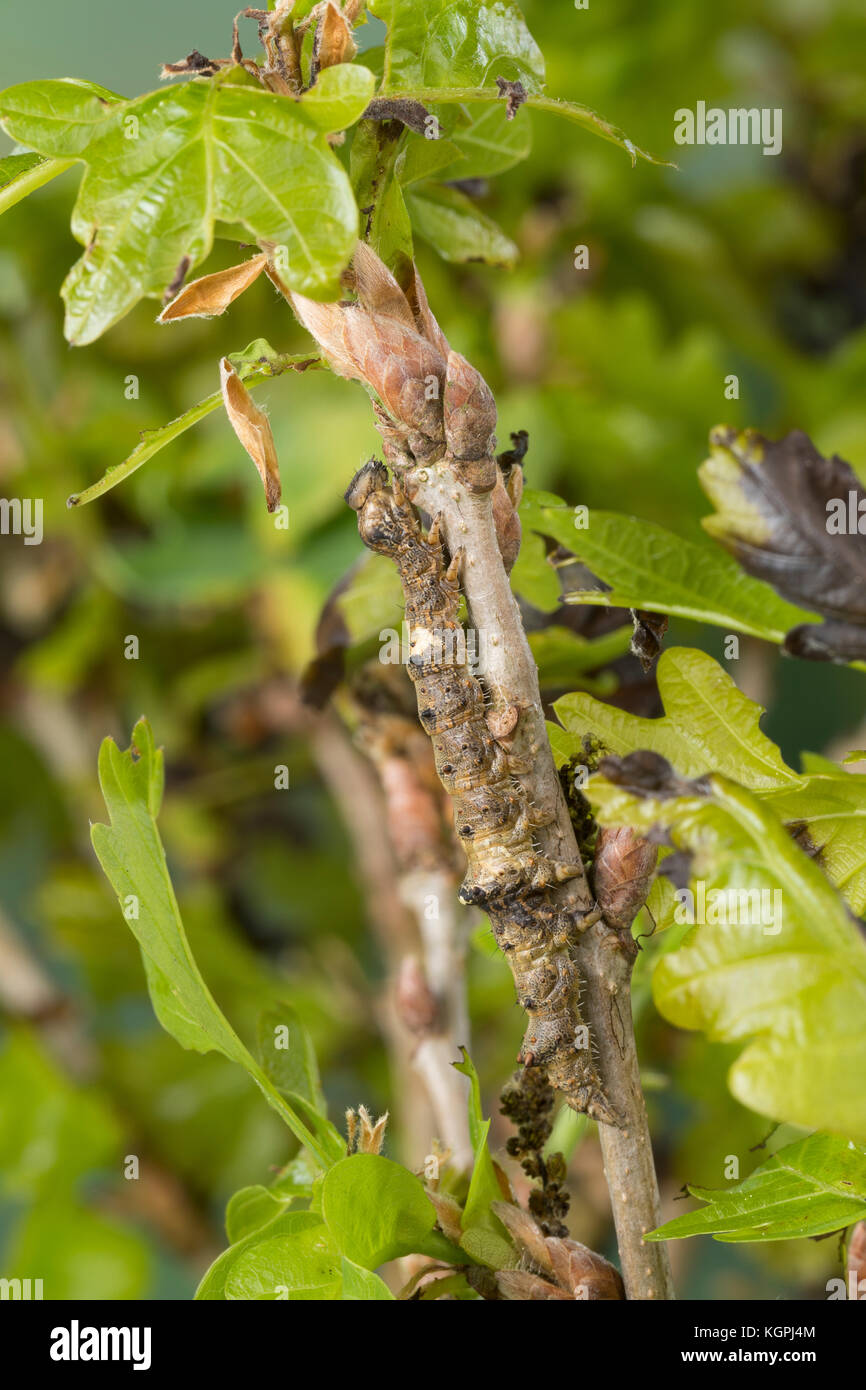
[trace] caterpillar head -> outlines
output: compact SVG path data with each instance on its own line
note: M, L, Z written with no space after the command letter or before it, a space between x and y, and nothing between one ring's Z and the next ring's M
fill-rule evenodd
M345 500L358 514L359 532L364 542L369 548L386 555L398 554L405 542L407 520L407 505L403 499L396 497L389 487L387 470L379 460L372 459L356 473L345 494Z

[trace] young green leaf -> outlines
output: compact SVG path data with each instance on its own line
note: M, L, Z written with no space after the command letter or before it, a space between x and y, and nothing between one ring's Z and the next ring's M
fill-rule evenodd
M515 1256L502 1224L491 1209L492 1203L500 1202L507 1196L499 1180L488 1145L490 1121L483 1118L479 1077L467 1050L461 1047L462 1061L453 1066L470 1080L468 1106L470 1138L474 1152L473 1170L461 1220L462 1234L460 1244L474 1260L493 1268L502 1268L514 1263Z
M708 654L692 648L669 648L659 659L657 670L658 687L666 715L653 719L641 718L580 693L565 695L553 707L562 727L549 725L558 766L581 753L584 732L598 739L605 752L620 755L644 748L664 756L682 775L693 778L714 769L756 792L801 785L803 779L785 764L778 748L759 728L764 709L739 691L730 675Z
M817 864L802 851L772 811L754 795L717 773L691 783L678 777L659 755L644 753L602 763L603 777L590 778L588 794L601 824L629 825L646 833L659 826L687 859L693 899L694 926L680 947L660 958L653 976L653 993L660 1012L677 1026L705 1031L712 1040L749 1042L728 1075L735 1098L760 1113L809 1128L820 1128L866 1138L866 1097L861 1081L866 1067L866 941L859 925Z
M371 11L387 25L382 92L404 91L418 87L471 87L494 83L495 76L521 80L527 91L540 92L544 78L544 61L515 0L432 0L420 7L414 0L368 0Z
M288 1211L276 1216L273 1220L233 1244L216 1259L203 1276L195 1295L196 1301L220 1301L232 1296L227 1291L227 1283L238 1260L264 1242L278 1237L299 1238L309 1231L323 1232L321 1218L316 1212L300 1211ZM233 1296L245 1297L242 1293Z
M395 175L403 187L421 180L430 179L449 168L462 170L464 156L456 143L442 137L436 140L428 139L407 129L401 137L394 167ZM458 172L450 176L456 178L462 175Z
M778 817L800 836L810 853L816 853L819 862L829 877L844 895L854 912L861 916L866 912L866 774L849 773L838 767L829 772L811 773L800 782L767 795L766 800Z
M227 1204L225 1219L226 1233L230 1242L234 1244L267 1226L278 1216L288 1210L294 1200L291 1196L285 1197L261 1185L252 1185L235 1192Z
M640 609L700 620L779 643L791 627L815 617L780 598L769 585L750 577L722 550L688 541L656 525L633 517L591 509L586 525L576 526L575 510L551 494L526 493L519 512L524 531L533 530L552 537L578 557L609 589L581 590L564 596L568 602Z
M342 1283L341 1260L320 1217L313 1213L297 1213L308 1218L290 1233L275 1235L257 1242L239 1254L225 1276L225 1295L228 1300L332 1301L340 1298Z
M831 763L818 771L798 774L784 763L778 748L759 728L764 709L740 692L730 677L710 656L696 649L670 648L658 661L657 680L666 715L656 719L639 718L580 692L564 696L553 706L560 725L548 725L556 762L560 767L573 758L583 761L583 736L590 733L607 753L622 755L643 748L664 756L684 776L695 777L711 771L721 772L761 797L794 833L807 835L810 851L818 853L820 865L859 915L866 909L866 776L847 772Z
M842 1229L866 1217L866 1150L836 1136L816 1134L779 1150L744 1181L725 1191L689 1186L689 1192L708 1205L669 1221L644 1238L650 1240L676 1239L707 1233L724 1242L754 1242L819 1236Z
M560 116L626 151L634 168L638 158L662 167L677 167L668 161L661 160L637 145L621 130L589 108L573 102L540 94L530 91L520 106ZM441 87L413 87L411 94L413 98L424 103L442 106L452 104L465 105L499 103L506 106L498 90L487 86L473 87ZM518 112L515 124L522 118Z
M341 1259L341 1269L343 1281L341 1297L343 1301L394 1301L394 1296L383 1281L377 1274L354 1263L344 1255Z
M358 207L363 210L362 236L377 252L386 265L396 270L410 261L413 255L412 229L403 193L396 171L403 136L393 136L389 124L370 120L361 123L354 134L350 156L350 176Z
M341 63L321 70L314 85L297 98L298 108L303 116L322 132L331 133L347 129L358 121L374 94L376 78L369 69L358 64Z
M513 266L519 255L518 248L502 231L493 220L488 217L464 194L456 189L427 182L408 187L404 194L414 230L424 239L447 261L461 263L475 261L505 267Z
M0 96L0 117L9 131L44 155L79 156L87 165L72 220L72 232L87 249L64 282L67 339L74 344L90 343L147 295L161 295L182 265L197 265L211 249L215 219L246 226L251 241L264 240L273 245L281 277L289 287L311 296L334 297L357 236L357 210L347 176L319 128L360 105L361 93L321 93L303 114L300 103L231 80L232 69L218 77L163 89L128 102L109 103L79 83L29 84Z
M149 723L141 719L134 728L131 747L123 753L110 737L103 741L99 756L99 777L111 824L93 824L91 834L95 852L119 900L124 917L140 945L152 1003L159 1022L183 1047L205 1052L216 1050L245 1069L286 1124L324 1167L334 1160L325 1143L307 1124L316 1113L310 1106L303 1117L286 1101L251 1056L213 1000L190 951L168 870L156 822L161 802L164 776L162 753L156 749Z
M356 1263L371 1270L388 1260L422 1250L436 1222L436 1212L417 1177L399 1164L375 1154L356 1153L330 1167L322 1188L322 1213L336 1248Z
M497 103L468 109L468 124L458 127L451 133L449 142L461 157L443 169L439 176L443 180L467 178L489 178L511 168L529 155L532 143L532 125L527 111L515 119L508 119L506 104L501 100ZM430 144L447 144L441 140Z
M123 98L93 83L76 79L62 79L22 83L0 92L0 122L12 138L43 155L70 159L82 155L90 143L109 123L118 104L123 105Z
M281 1092L300 1095L324 1115L326 1110L313 1043L296 1010L288 1003L283 1003L263 1011L259 1016L257 1027L257 1047L259 1060L265 1072Z
M661 163L629 140L624 133L587 107L543 95L544 61L517 5L510 0L436 0L420 9L414 0L371 0L370 9L387 24L382 92L403 92L426 104L452 104L497 103L506 110L495 80L499 78L520 82L526 94L524 106L558 114L628 151L633 165L638 156L653 163Z
M0 215L33 192L72 167L74 160L50 159L34 154L27 153L10 155L0 160Z
M102 478L80 493L71 495L67 500L68 507L86 505L117 486L161 450L193 426L224 405L222 393L219 389L166 425L142 432L139 444L123 462L108 468ZM279 354L263 339L257 339L242 352L229 355L228 360L235 368L241 381L250 389L264 381L287 370L304 371L322 366L322 360L315 354Z

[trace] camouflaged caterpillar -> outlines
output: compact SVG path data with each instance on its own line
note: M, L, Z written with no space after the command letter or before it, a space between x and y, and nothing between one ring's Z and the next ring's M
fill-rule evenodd
M519 1060L524 1064L545 1066L552 1085L563 1093L573 1107L608 1125L619 1122L604 1094L577 1005L579 978L570 950L576 923L554 903L549 890L556 884L584 872L581 864L554 864L533 843L533 819L522 787L516 782L505 750L488 727L483 689L466 664L462 629L458 616L460 555L447 564L436 521L425 536L396 476L391 488L385 466L374 460L358 471L345 498L358 513L360 537L368 547L391 558L397 565L405 597L405 616L410 636L408 672L415 686L420 720L431 739L438 776L453 802L456 829L466 852L469 867L460 892L462 901L483 906L490 917L495 937L511 966L519 1002L530 1017Z

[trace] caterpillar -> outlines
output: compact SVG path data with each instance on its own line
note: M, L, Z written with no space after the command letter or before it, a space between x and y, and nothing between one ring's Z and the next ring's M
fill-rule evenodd
M448 560L435 518L426 537L396 475L390 487L385 465L373 459L356 474L345 497L358 514L359 531L365 546L394 560L403 588L409 639L408 673L415 687L420 721L432 741L437 773L452 801L456 831L465 849L468 867L460 892L461 900L487 910L496 940L511 966L519 1002L530 1018L518 1060L525 1065L544 1066L551 1081L573 1107L608 1125L618 1122L597 1073L577 1001L581 981L571 952L578 923L558 907L550 891L555 885L583 873L583 864L554 863L535 847L533 814L504 749L487 724L484 690L467 664L459 612L461 553ZM592 913L578 924L583 927L595 918Z

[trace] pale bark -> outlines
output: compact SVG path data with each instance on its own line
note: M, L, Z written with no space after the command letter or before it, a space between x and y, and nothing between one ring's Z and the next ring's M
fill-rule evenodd
M516 760L526 758L526 770L518 774L531 802L551 819L536 830L540 848L553 860L576 861L579 857L571 820L553 760L540 697L537 670L498 548L490 494L471 495L457 482L446 461L414 469L405 480L415 503L431 516L442 515L442 529L451 552L464 551L461 579L472 625L480 635L478 674L490 693L494 711L515 707L522 713L510 744ZM667 1249L663 1243L643 1244L642 1235L660 1224L659 1194L634 1041L630 996L632 953L623 947L622 937L601 921L585 930L576 947L583 986L582 1009L591 1032L603 1081L622 1126L598 1125L627 1295L631 1299L669 1299L674 1297ZM561 905L581 915L591 910L593 899L586 877L577 877L555 890Z

